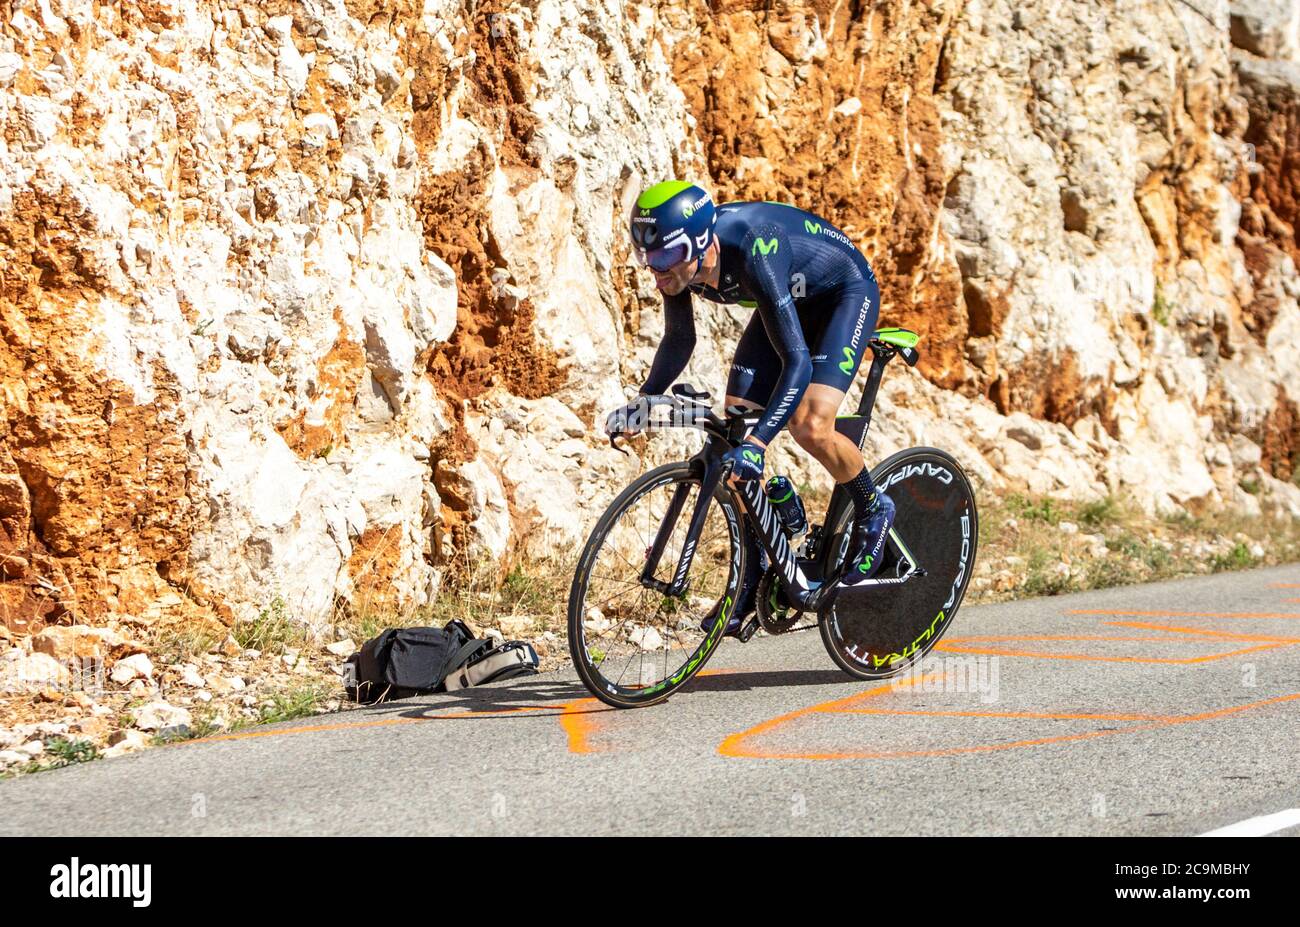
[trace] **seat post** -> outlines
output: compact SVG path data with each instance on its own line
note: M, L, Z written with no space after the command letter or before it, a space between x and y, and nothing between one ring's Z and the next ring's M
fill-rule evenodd
M885 366L896 352L891 346L872 340L870 346L873 353L873 360L857 411L858 415L865 417L864 433L869 426L872 412Z

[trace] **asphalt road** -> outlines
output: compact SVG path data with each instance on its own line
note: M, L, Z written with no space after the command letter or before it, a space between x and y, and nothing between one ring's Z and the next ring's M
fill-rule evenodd
M568 672L296 721L0 782L0 835L269 834L902 834L1195 835L1300 805L1300 564L962 610L923 675L867 685L836 670L815 632L724 643L703 676L664 704L632 712L606 709ZM1280 835L1300 835L1294 813L1263 826Z

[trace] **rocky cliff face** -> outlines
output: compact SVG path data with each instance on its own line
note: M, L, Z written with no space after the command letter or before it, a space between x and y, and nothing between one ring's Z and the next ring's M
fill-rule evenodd
M662 326L652 285L629 261L623 218L640 188L669 176L699 178L722 199L783 199L822 213L849 233L879 269L883 323L921 331L923 364L888 376L870 449L875 455L922 440L956 452L986 490L1093 496L1126 489L1152 509L1222 507L1300 514L1293 472L1300 459L1300 250L1300 8L1287 0L1082 0L1041 6L999 0L623 3L612 0L479 4L434 0L155 0L127 5L72 0L0 0L0 615L16 631L72 616L253 615L276 597L307 621L361 603L410 608L435 597L443 573L465 558L499 561L574 545L622 481L643 466L603 446L592 426L643 376ZM686 377L718 393L743 314L699 304L700 345ZM654 439L646 455L667 459L692 444L687 435ZM776 465L807 477L809 464L780 454Z

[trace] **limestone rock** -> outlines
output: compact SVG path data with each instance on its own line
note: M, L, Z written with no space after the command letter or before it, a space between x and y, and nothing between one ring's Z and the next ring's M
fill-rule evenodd
M34 652L44 653L65 664L75 661L101 661L110 650L125 643L124 639L113 630L84 626L48 626L31 639Z
M531 636L537 623L533 618L526 616L507 616L500 619L500 631L508 638L518 638L525 639Z
M648 627L634 629L628 636L629 641L646 651L657 650L663 646L663 638L655 628Z
M356 644L349 638L331 643L325 646L326 651L333 655L340 657L347 657L351 655L358 649Z
M1285 0L1232 0L1229 4L1231 25L1230 30L1232 44L1262 57L1300 60L1300 6Z
M206 682L198 667L192 664L186 664L182 667L180 680L182 684L191 688L201 689L206 686Z
M141 707L132 713L132 723L138 730L159 731L191 726L192 722L191 714L186 710L161 701L156 701Z
M151 679L153 675L153 664L145 654L135 654L116 662L110 672L110 677L113 682L119 685L127 685L133 680L141 679L146 681Z
M0 694L15 694L36 692L48 686L59 687L65 686L70 682L71 674L62 663L45 653L28 653L16 648L7 651L0 655Z
M109 746L103 753L104 758L111 758L119 756L145 748L150 744L150 737L139 730L120 730L109 736Z

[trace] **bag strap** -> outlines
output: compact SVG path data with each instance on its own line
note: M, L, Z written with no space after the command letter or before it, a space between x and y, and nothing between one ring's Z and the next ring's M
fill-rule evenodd
M477 639L471 638L468 642L461 646L455 654L448 659L443 668L443 677L462 666L479 651L491 646L491 639Z

